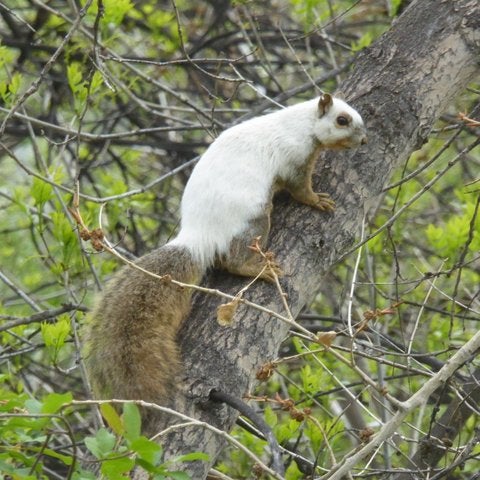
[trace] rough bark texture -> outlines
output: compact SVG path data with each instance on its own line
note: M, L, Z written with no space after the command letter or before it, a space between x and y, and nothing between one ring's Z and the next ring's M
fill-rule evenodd
M426 139L433 123L449 104L479 72L480 46L480 3L476 0L418 0L413 2L386 34L360 55L351 74L342 87L349 102L363 114L369 134L369 143L356 152L325 155L317 165L317 191L328 191L336 201L337 208L334 214L322 214L282 196L275 203L270 244L286 274L281 283L287 293L291 311L295 316L319 289L324 274L341 255L353 245L366 211L379 202L378 196L395 168L403 164L414 150L418 149ZM251 308L240 307L232 325L227 327L219 326L216 321L216 309L221 301L215 297L196 295L193 310L180 335L185 365L184 386L186 396L177 399L176 409L228 431L236 420L236 413L231 408L208 405L206 399L211 388L224 390L241 397L255 385L255 372L266 362L275 358L279 347L288 332L288 326ZM222 439L199 427L180 429L163 440L166 455L170 457L193 451L203 451L210 455L213 462L223 446ZM270 309L283 312L281 300L274 286L259 282L245 297ZM234 294L245 284L244 280L218 273L206 278L206 285ZM190 467L191 478L200 479L206 477L210 464L195 461Z

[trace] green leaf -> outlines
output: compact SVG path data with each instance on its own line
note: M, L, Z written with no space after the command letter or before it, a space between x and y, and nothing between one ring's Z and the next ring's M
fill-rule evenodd
M158 465L161 459L162 453L162 448L155 442L150 440L143 436L141 436L129 444L131 450L135 452L141 459L153 465Z
M140 437L141 433L141 418L139 409L136 404L130 403L125 403L123 407L123 415L122 415L124 430L124 436L127 440L132 441Z
M62 406L67 403L71 402L73 398L72 392L67 392L63 394L55 393L48 394L43 400L43 403L41 411L42 413L53 414L59 411Z
M168 476L167 478L175 480L191 480L191 477L187 474L184 472L168 472Z
M8 90L8 85L6 81L0 81L0 96L5 103L7 104L9 97L10 94Z
M402 3L402 0L391 0L390 3L390 14L392 17L396 16L399 9Z
M53 323L54 324L43 322L41 325L41 334L48 352L53 362L56 362L61 348L63 347L71 329L69 317L67 315L63 315L58 318L57 322Z
M314 393L321 390L321 383L324 379L318 373L317 371L313 371L310 365L306 364L301 370L301 377L303 384L303 391L307 393Z
M117 457L117 458L105 460L102 464L101 469L101 473L105 475L110 479L115 480L123 478L127 479L128 477L123 474L130 472L134 468L135 464L134 460L128 457Z
M271 427L274 427L278 422L278 417L277 415L269 405L268 404L264 411L264 415L266 423Z
M372 43L373 39L372 35L371 33L367 31L358 41L352 43L351 47L353 52L356 52L361 50L367 47Z
M173 460L171 461L178 462L201 461L209 461L210 458L208 454L201 452L193 452L188 454L187 454L177 457Z
M50 418L46 417L40 417L35 414L31 416L13 417L9 419L4 423L5 427L4 433L8 435L17 429L21 429L24 431L38 431L43 429L50 422ZM42 438L35 436L35 441L41 441ZM27 436L30 441L31 437L27 434Z
M113 452L116 442L116 436L104 428L100 428L94 437L85 437L85 444L89 451L98 459L104 459L108 454Z
M83 77L81 69L81 64L77 62L71 62L67 67L67 78L69 86L75 96L84 88L83 81Z
M97 70L96 70L93 75L91 80L90 87L90 92L92 95L98 91L103 84L104 82L102 74Z
M111 23L115 25L119 25L122 21L127 12L133 8L133 5L130 0L104 0L103 2L105 11L103 20L108 23Z
M60 243L62 250L62 262L61 267L64 271L68 269L70 265L72 257L77 250L78 247L77 238L71 225L68 220L62 212L52 212L51 217L53 224L53 228L52 232L54 236Z
M293 419L284 420L281 424L279 424L275 430L278 442L281 443L295 437L298 433L299 428L301 428L301 423Z
M22 81L22 76L21 74L17 72L18 73L13 74L11 78L11 81L9 85L9 90L12 95L16 95L21 87Z
M35 177L33 181L30 193L34 201L35 205L40 207L44 205L47 201L51 199L53 194L53 187L48 183L40 179Z
M15 53L12 50L5 46L0 46L0 67L2 67L9 64L13 62L16 57Z
M75 472L73 475L72 479L75 480L98 480L98 479L97 475L92 472L90 472L82 470L81 472Z
M120 25L126 15L134 6L130 0L103 0L103 14L101 20L102 25L106 25L110 27L109 32L110 32L112 26ZM98 1L93 1L88 10L88 15L92 20L96 18L98 14ZM82 5L85 5L85 0L81 0Z
M48 448L38 447L39 448L34 448L31 450L41 452L42 454L47 455L53 458L55 458L61 461L66 465L71 465L73 462L73 458L70 456L61 454L53 450Z
M100 405L100 410L104 419L105 419L108 425L117 435L122 436L124 433L124 429L122 421L119 415L114 407L111 404L105 403Z
M86 437L84 440L85 445L90 452L97 458L100 459L102 456L102 452L98 444L98 440L94 437Z
M0 456L0 472L3 474L2 479L8 478L8 473L13 480L21 479L22 480L35 480L35 476L29 474L31 471L30 465L24 468L19 468L18 463L12 465L12 459L8 453Z
M41 413L42 409L42 403L38 400L33 398L25 401L25 407L29 413L34 414Z
M33 402L38 409L37 413L40 411L41 405L39 401L29 398L26 394L22 394L14 391L10 392L6 390L1 389L0 412L11 412L17 409L24 409L28 402ZM0 421L0 426L2 425Z

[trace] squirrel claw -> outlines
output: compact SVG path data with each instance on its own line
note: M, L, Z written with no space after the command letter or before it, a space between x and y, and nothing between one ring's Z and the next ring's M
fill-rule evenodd
M323 211L332 212L335 210L335 203L331 198L329 194L325 193L316 193L317 197L317 201L315 205L315 209L316 208Z

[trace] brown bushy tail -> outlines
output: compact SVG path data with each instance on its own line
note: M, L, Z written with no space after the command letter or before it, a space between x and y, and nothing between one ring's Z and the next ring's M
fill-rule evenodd
M175 386L181 367L176 335L181 323L186 317L190 309L192 289L180 287L167 280L155 278L131 266L124 266L108 284L92 313L84 331L84 359L95 398L103 399L133 399L165 404L174 394ZM199 267L195 265L189 252L185 248L167 245L140 258L135 264L156 275L169 275L180 282L198 284L203 273Z

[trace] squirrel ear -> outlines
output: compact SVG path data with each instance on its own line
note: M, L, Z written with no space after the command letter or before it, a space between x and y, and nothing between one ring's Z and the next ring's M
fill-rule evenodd
M322 116L326 114L333 104L333 99L331 95L327 93L323 93L320 98L319 101L318 106L320 114L320 116Z

